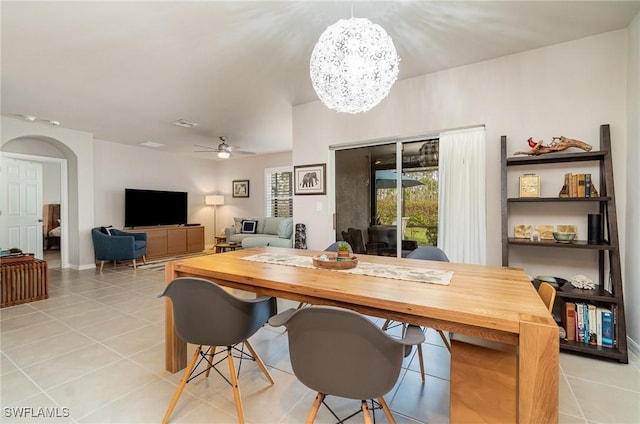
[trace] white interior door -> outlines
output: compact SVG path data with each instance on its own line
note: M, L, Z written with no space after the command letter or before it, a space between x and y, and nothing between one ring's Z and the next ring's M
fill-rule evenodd
M9 158L2 156L0 170L3 182L0 186L0 243L1 249L18 248L24 252L34 253L37 258L42 259L43 255L43 227L42 194L43 190L42 171L42 164L40 163Z

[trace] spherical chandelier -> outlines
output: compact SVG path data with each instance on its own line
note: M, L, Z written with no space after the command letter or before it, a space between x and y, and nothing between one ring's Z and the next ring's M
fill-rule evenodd
M398 75L399 58L391 38L382 27L364 18L352 18L340 20L326 29L320 37L312 53L310 61L310 74L313 86L321 101L328 107L339 112L358 113L368 111L387 96Z

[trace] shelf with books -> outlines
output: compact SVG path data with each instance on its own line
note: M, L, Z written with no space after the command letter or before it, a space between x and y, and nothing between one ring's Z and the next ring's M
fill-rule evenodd
M620 309L618 304L602 303L589 300L588 302L568 300L560 305L562 310L561 327L566 329L565 337L561 341L561 346L568 349L585 353L605 353L610 357L621 359L626 354L626 350L619 349L618 326L618 314Z
M590 253L574 255L561 250L557 253L558 259L571 255L573 262L583 260L584 266L597 274L596 289L592 290L577 289L568 284L558 289L554 309L554 316L564 316L566 305L586 305L601 311L610 311L613 316L612 334L613 346L609 347L582 341L560 340L560 349L574 352L615 359L624 363L628 362L620 254L614 189L609 125L600 125L600 151L544 154L537 156L507 157L507 136L501 137L502 223L502 266L509 266L510 249L541 248L578 249L598 252L595 264ZM510 221L523 216L535 220L539 218L546 220L555 213L559 216L582 215L594 207L598 208L602 226L594 233L599 237L593 237L590 226L589 240L574 240L569 243L560 243L547 238L534 241L530 238L521 238L518 228L532 226L519 224L510 227ZM557 197L509 197L506 183L516 181L507 171L516 167L524 166L525 175L532 175L530 170L535 169L535 175L549 173L548 177L561 173L565 176L558 181L560 192ZM517 265L527 268L526 264L540 259L545 254L526 255L519 251ZM542 165L581 163L592 162L581 167L546 166ZM599 170L598 181L591 181L591 171L597 166ZM546 207L554 203L562 206L562 213L558 215L556 206ZM562 326L568 334L567 325L564 320ZM575 202L588 202L581 207ZM602 191L597 192L594 183Z

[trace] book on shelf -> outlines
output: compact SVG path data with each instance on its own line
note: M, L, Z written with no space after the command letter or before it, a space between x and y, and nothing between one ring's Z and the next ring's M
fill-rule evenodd
M589 173L585 174L585 197L591 197L591 175L592 174Z
M583 343L585 342L585 324L584 307L584 303L576 303L576 326L577 330L576 335L576 341Z
M603 308L601 312L602 328L602 347L613 347L614 332L613 315L611 311L607 309Z
M591 304L587 304L588 312L589 344L593 346L597 346L597 313L596 306Z
M602 346L602 313L605 308L600 307L596 307L596 334L597 340L596 345L598 346Z
M577 174L577 197L586 197L585 184L585 174Z
M576 324L576 316L575 303L571 302L567 302L565 305L565 314L564 321L566 332L566 339L569 341L576 341L576 332L575 328Z
M612 304L612 330L613 346L611 347L617 348L618 346L618 342L615 329L617 328L618 307L615 303L613 306Z
M589 319L588 306L590 306L586 303L582 303L584 324L583 322L584 330L584 343L589 345L590 337Z
M571 174L571 182L570 197L579 197L577 196L578 190L578 178L577 174Z

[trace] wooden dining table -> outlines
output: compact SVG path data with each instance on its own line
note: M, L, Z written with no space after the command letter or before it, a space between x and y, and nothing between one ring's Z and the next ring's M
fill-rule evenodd
M308 268L243 260L243 257L267 253L318 257L322 252L317 251L268 247L258 247L168 262L165 268L166 284L178 277L201 277L227 287L312 304L330 305L347 308L368 315L436 329L509 347L515 352L514 369L511 373L515 383L514 421L521 423L549 423L558 421L559 338L557 325L523 270L515 268L363 255L358 256L359 261L385 265L424 268L453 272L448 285L383 278L315 268ZM175 334L171 302L165 301L166 370L174 373L186 367L186 343ZM464 382L454 382L452 377L450 391L464 392ZM451 344L452 359L457 352L456 342ZM472 366L476 358L465 358Z

